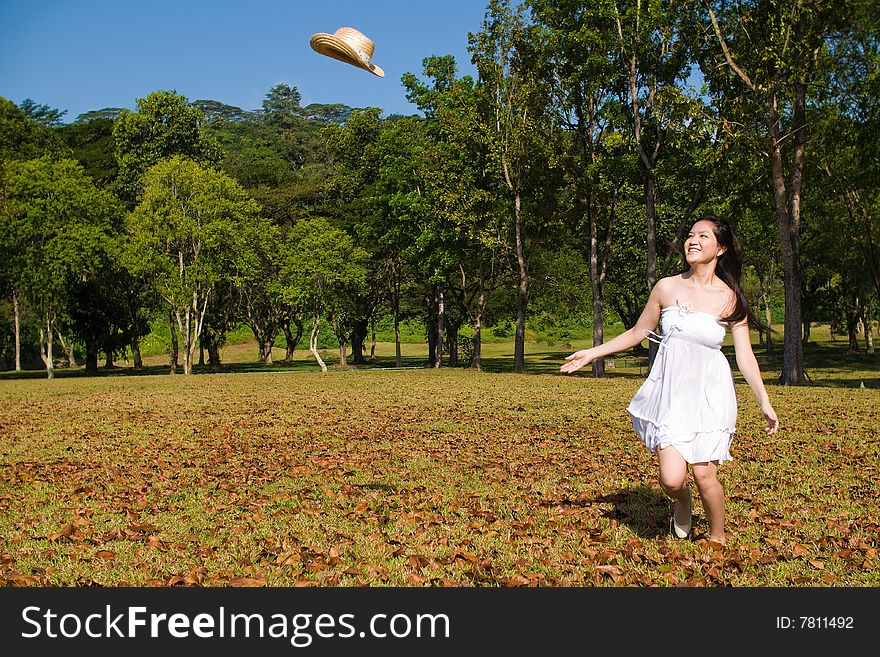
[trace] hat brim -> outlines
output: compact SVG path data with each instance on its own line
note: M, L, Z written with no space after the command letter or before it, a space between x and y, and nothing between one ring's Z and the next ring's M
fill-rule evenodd
M323 33L314 34L310 39L310 46L318 53L338 60L368 71L379 77L384 77L384 71L379 67L371 63L365 62L351 46L334 35Z

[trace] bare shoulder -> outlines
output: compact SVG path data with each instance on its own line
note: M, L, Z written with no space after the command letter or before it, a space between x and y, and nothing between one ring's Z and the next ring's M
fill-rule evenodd
M679 296L678 292L682 285L683 281L681 274L661 278L656 283L652 291L652 293L662 308L676 304L676 300Z

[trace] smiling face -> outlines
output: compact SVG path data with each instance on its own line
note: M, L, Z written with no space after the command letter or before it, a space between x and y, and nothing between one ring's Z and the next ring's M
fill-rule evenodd
M684 244L685 257L688 264L692 265L710 263L725 251L725 247L719 245L712 222L707 220L700 220L693 225Z

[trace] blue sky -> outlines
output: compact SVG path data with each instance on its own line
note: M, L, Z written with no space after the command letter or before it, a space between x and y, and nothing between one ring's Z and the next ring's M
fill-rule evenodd
M467 32L478 32L485 8L485 0L381 0L377 1L325 0L113 0L43 0L39 2L0 0L0 95L18 104L26 98L67 112L63 120L68 123L86 111L110 107L134 108L137 99L157 90L174 90L192 100L211 99L248 110L259 108L267 91L278 82L298 87L305 104L339 102L355 107L378 106L386 113L414 114L418 110L406 100L400 78L407 70L420 75L424 56L451 54L457 58L460 74L475 74L467 49ZM356 27L376 43L373 62L385 70L384 79L315 52L309 46L310 35L320 32L332 33L340 26Z

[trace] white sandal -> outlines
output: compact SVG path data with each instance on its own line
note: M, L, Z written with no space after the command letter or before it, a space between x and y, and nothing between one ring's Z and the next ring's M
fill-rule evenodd
M689 510L687 523L684 525L679 525L675 518L675 509L674 509L671 520L671 531L677 538L686 539L690 534L692 527L692 512L693 498L688 490ZM677 507L678 503L677 500L674 506Z

